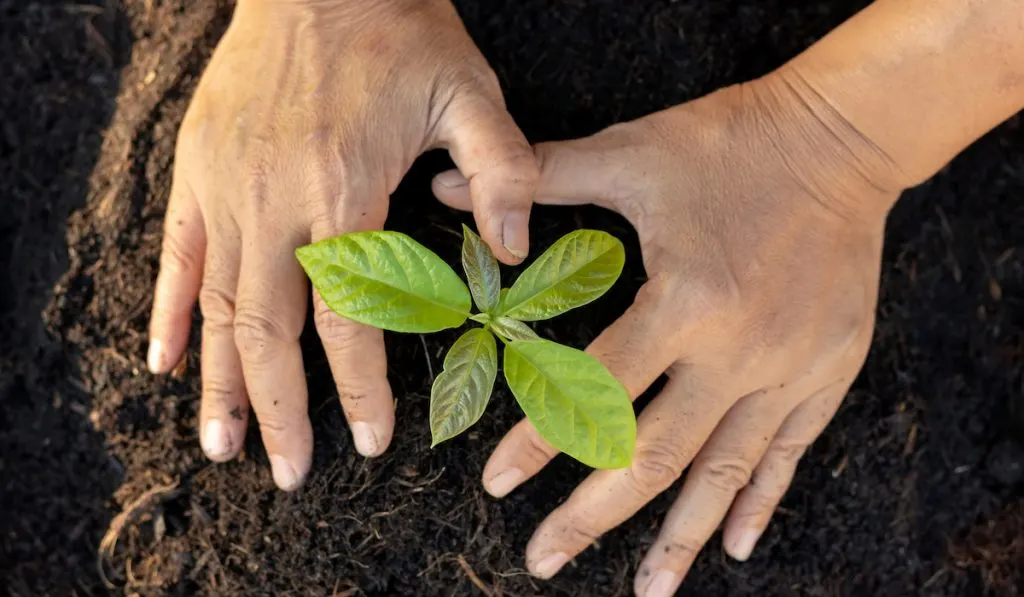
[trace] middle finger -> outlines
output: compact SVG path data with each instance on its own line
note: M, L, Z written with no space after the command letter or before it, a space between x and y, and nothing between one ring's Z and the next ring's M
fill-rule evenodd
M249 238L243 233L243 246L234 323L234 333L250 398L270 461L275 482L282 490L295 490L302 484L311 465L313 437L307 410L307 391L299 339L305 320L307 304L305 279L300 266L293 256L294 247L302 243L302 239L283 231L260 230L254 233L250 227Z

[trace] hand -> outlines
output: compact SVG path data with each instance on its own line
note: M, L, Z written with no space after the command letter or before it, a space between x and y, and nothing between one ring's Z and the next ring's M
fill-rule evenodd
M310 467L313 434L307 414L307 391L298 339L306 318L308 283L292 251L300 245L352 231L383 227L390 196L416 157L428 148L447 147L462 174L471 180L472 201L480 234L503 262L517 263L528 253L528 216L538 174L532 151L506 111L496 77L472 42L448 0L242 0L200 83L180 131L150 330L149 366L155 373L171 370L186 347L192 309L197 297L203 314L201 444L209 458L220 461L234 457L242 447L250 403L255 411L277 485L288 491L300 486ZM374 456L386 450L393 433L394 407L388 383L382 332L337 317L314 295L315 319L359 453Z
M788 486L801 455L827 424L863 364L871 340L879 279L884 217L900 186L888 176L899 170L832 112L810 100L799 82L781 74L729 89L580 140L539 145L535 150L542 171L538 202L559 205L593 203L622 213L637 229L649 278L629 310L591 344L587 351L599 358L636 398L664 372L671 378L664 389L639 416L635 460L629 469L596 471L540 525L526 549L530 571L546 579L607 531L624 522L690 468L681 492L635 578L636 593L648 597L672 595L701 549L724 518L724 547L735 559L746 560ZM542 468L557 454L524 419L500 442L482 474L487 491L500 498ZM435 195L452 206L469 208L470 194L451 188L435 184Z

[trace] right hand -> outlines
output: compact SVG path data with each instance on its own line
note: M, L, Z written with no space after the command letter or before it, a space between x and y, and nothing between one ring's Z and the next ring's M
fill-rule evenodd
M300 487L310 467L313 441L299 337L306 318L309 284L293 253L297 246L353 231L382 228L388 211L388 199L416 157L430 148L447 148L468 183L478 230L500 260L513 265L528 254L528 217L538 173L532 151L506 111L496 77L467 34L449 0L240 0L231 24L201 80L180 131L150 329L149 368L158 373L172 369L186 348L193 305L198 298L203 315L200 438L205 453L216 462L233 458L242 447L250 404L255 412L277 485L286 491ZM387 379L382 332L336 316L314 295L315 319L358 452L369 457L382 453L392 439L395 407Z

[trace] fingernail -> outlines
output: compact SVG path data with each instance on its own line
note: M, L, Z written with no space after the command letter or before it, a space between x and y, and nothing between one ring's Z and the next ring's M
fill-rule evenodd
M272 469L273 478L278 487L286 491L290 491L297 488L300 484L300 480L293 465L285 457L271 453L269 457Z
M436 176L435 180L441 185L450 189L466 186L470 182L457 170L448 170Z
M740 531L727 547L726 551L735 559L742 562L747 560L750 556L761 534L759 530L751 528Z
M162 343L159 339L152 339L149 344L147 358L147 366L151 373L162 373L162 366L164 359Z
M512 467L493 476L484 483L486 491L494 497L499 498L506 496L509 493L521 483L525 475L520 469Z
M682 579L679 574L670 570L660 570L654 576L651 582L641 597L671 597L675 592Z
M563 552L556 552L543 557L534 567L534 575L543 579L550 579L568 562L569 558L567 554Z
M367 457L376 456L379 448L379 443L377 437L372 428L368 423L362 422L351 422L350 428L355 446L358 452L362 455Z
M201 445L205 453L212 459L216 460L228 455L231 451L233 446L230 431L219 419L210 419L206 423L202 431L201 438Z
M528 254L529 245L528 234L528 213L520 211L515 211L507 214L503 223L502 244L511 254L520 259L524 259Z

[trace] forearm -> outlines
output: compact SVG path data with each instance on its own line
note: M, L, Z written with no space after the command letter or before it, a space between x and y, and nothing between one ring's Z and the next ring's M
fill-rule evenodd
M877 155L860 161L882 178L879 184L903 189L926 180L969 144L1024 107L1024 0L878 0L780 69L776 73L825 119L841 118L860 137L852 143L869 146Z

